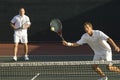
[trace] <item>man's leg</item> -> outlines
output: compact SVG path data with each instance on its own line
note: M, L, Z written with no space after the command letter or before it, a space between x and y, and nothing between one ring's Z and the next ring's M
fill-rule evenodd
M108 80L107 76L106 76L102 70L97 66L99 65L93 65L93 68L97 73L98 74L101 76L98 80Z
M27 43L24 43L24 48L25 56L25 60L29 60L28 55L28 47Z
M21 41L24 45L24 50L25 56L25 60L29 60L28 53L28 39L27 34L25 35L23 35Z
M103 71L97 66L99 65L94 64L96 65L91 66L93 67L93 71L94 69L101 77L105 77L105 75Z
M18 43L15 43L14 46L14 55L13 59L16 61L17 61L17 57L18 47Z
M27 43L24 43L24 49L25 55L28 55L28 47Z
M108 65L107 68L108 70L120 73L120 68L117 67L112 65Z
M92 65L93 69L94 70L102 77L106 76L105 75L103 71L99 68L97 64L93 64L95 65ZM99 55L94 55L93 61L97 61L101 60L101 56Z

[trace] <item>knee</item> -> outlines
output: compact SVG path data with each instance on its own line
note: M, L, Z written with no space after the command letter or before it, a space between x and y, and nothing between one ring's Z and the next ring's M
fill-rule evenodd
M14 47L17 48L18 46L18 44L15 44Z
M105 67L109 70L111 70L112 66L113 65L108 65Z
M96 71L97 71L98 65L92 65L92 68Z
M24 43L24 46L27 47L28 47L27 43Z

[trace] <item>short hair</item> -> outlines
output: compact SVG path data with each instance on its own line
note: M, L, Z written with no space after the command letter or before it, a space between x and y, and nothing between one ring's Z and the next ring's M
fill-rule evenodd
M91 22L86 22L85 21L84 26L88 25L93 28L93 26Z
M24 9L26 8L21 7L20 9L19 7L19 11L22 9L26 10Z

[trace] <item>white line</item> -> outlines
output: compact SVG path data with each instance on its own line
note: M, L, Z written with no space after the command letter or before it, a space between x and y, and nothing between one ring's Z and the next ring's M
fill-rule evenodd
M35 80L40 74L41 73L37 73L31 80Z
M0 63L0 67L9 67L12 66L10 67L15 66L13 67L18 66L50 66L54 65L52 66L57 65L85 65L98 64L111 64L109 63L116 64L120 64L120 60L115 60L111 61L57 61L53 62L55 61L49 62L50 61L46 62L19 62L15 63L17 62L12 62Z

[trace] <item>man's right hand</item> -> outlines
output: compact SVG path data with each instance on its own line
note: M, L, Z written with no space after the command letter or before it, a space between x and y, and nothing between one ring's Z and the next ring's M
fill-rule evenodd
M62 41L62 44L66 46L67 46L67 41L63 40L65 41Z
M120 49L117 45L115 48L115 51L120 52Z
M68 42L64 40L63 43L63 45L68 46L73 46L73 43Z

